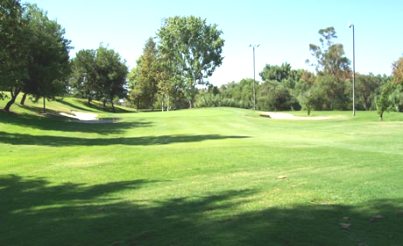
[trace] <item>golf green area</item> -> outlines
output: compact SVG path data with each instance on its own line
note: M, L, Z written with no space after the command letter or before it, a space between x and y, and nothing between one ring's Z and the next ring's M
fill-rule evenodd
M134 112L119 107L117 113L103 112L100 107L86 105L83 101L66 97L64 100L49 102L47 115L40 113L41 104L29 102L27 106L12 105L11 113L0 112L0 245L402 245L403 239L403 113L385 113L384 122L378 119L376 112L360 112L353 118L350 112L313 112L314 116L325 117L320 120L292 120L261 117L259 112L232 108L213 108L184 110L165 112ZM74 111L89 112L110 120L84 122L63 116L59 112L70 113ZM305 112L288 112L303 117ZM0 107L6 103L0 100Z

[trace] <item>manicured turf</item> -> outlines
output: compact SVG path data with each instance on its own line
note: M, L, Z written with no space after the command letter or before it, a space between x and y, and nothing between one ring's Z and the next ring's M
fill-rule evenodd
M387 113L384 122L379 121L375 112L359 112L353 120L350 112L314 112L315 115L343 115L334 120L316 121L276 121L261 117L253 111L225 108L185 110L169 112L102 114L121 119L113 124L89 124L67 121L62 118L46 117L36 114L35 104L24 108L14 105L11 109L19 113L8 114L0 111L0 245L267 245L402 245L403 238L403 114ZM99 112L99 108L91 109L75 99L64 99L69 103L53 102L48 105L56 111L65 111L83 109Z

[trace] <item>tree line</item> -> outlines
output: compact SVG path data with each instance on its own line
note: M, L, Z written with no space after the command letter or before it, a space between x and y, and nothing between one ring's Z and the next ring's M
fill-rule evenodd
M226 84L219 87L209 84L208 79L223 62L222 52L224 45L222 33L215 24L210 24L204 19L192 16L184 17L172 17L165 19L155 38L150 38L146 41L143 53L137 61L136 67L129 71L124 61L117 52L102 45L96 49L87 49L78 51L73 59L69 59L70 40L66 39L64 29L55 21L48 18L46 12L31 4L21 4L19 0L3 0L0 7L0 97L9 99L4 109L8 112L19 94L23 94L21 103L23 105L28 94L34 100L41 98L50 100L57 96L72 95L86 99L89 105L94 100L101 101L105 108L108 103L114 110L114 104L120 99L126 99L127 105L140 109L156 109L165 110L198 107L225 106L247 108L253 108L253 79L246 79ZM258 110L306 110L309 115L312 110L346 110L352 107L352 90L350 62L345 55L343 45L336 42L337 36L333 26L319 30L319 43L308 45L313 57L306 62L313 67L315 72L299 69L293 69L287 62L280 65L266 65L260 75L262 81L256 84L256 106ZM367 74L356 74L356 108L360 110L377 110L381 118L385 110L403 111L403 56L393 66L393 76Z
M299 69L293 69L287 62L280 65L266 65L260 74L262 81L256 84L256 106L258 110L269 111L294 110L306 110L308 116L314 110L347 110L352 108L352 72L350 68L350 62L345 55L343 45L334 41L337 39L336 30L332 27L319 30L319 44L310 44L309 48L313 58L306 61L314 67L315 72ZM368 74L356 74L355 89L355 108L359 110L376 110L382 120L383 113L390 110L399 112L403 112L403 56L394 63L392 76ZM247 108L253 108L253 79L244 79L238 82L231 82L220 87L212 86L200 91L197 100L197 105L203 107L225 106Z

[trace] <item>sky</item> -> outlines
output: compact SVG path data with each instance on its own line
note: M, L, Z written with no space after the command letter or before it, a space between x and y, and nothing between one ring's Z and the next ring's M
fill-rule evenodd
M287 62L295 69L303 69L314 70L305 61L312 58L309 51L309 43L319 44L318 30L331 26L335 27L338 38L335 42L344 44L346 55L351 61L353 52L352 31L348 25L353 23L355 28L356 71L365 74L371 73L391 75L392 63L403 55L403 0L290 0L193 0L65 0L23 0L24 3L34 3L47 12L49 18L58 22L66 31L65 37L71 40L71 58L81 49L96 49L102 44L118 52L126 62L130 70L136 66L137 59L141 56L146 40L150 37L155 37L165 18L173 16L187 16L192 15L205 18L209 24L217 24L225 41L223 52L224 59L222 64L208 80L211 84L220 85L245 78L253 78L253 53L250 44L261 44L256 50L256 80L260 79L259 74L266 64L277 65Z

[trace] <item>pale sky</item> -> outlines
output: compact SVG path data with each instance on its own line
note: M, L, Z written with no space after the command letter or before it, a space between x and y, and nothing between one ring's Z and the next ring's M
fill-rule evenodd
M136 65L136 61L142 53L146 40L150 37L155 37L163 19L177 15L182 16L195 15L206 19L209 24L217 24L225 40L223 63L208 81L216 85L253 77L253 65L251 44L261 44L256 51L256 78L260 79L259 75L265 64L278 65L287 61L294 68L313 69L304 63L310 57L309 43L319 44L318 29L334 26L338 36L337 42L344 44L347 57L352 58L352 30L348 28L349 23L355 23L356 47L356 72L391 75L392 63L403 55L403 0L335 0L331 1L307 0L285 0L281 1L261 0L205 0L201 1L179 0L145 0L141 1L131 0L26 0L22 2L35 3L42 9L46 10L50 18L58 21L66 30L66 38L70 39L74 48L71 52L71 56L81 49L97 49L101 43L117 51L126 61L130 69Z

